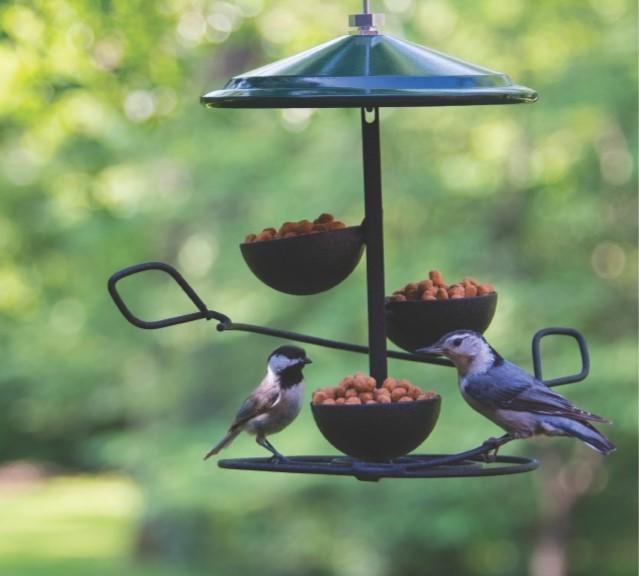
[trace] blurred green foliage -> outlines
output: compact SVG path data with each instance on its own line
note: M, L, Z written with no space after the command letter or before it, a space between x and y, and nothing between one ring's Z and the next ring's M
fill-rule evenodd
M77 469L116 469L130 474L143 494L138 529L130 537L136 559L217 574L410 576L425 573L546 575L566 563L570 574L635 574L637 538L637 210L636 5L629 0L550 1L380 0L373 7L387 13L388 32L500 71L539 91L542 99L532 106L384 110L382 114L387 284L389 291L438 268L451 280L471 274L496 285L501 299L488 338L508 358L530 367L529 342L534 330L549 325L572 325L586 334L593 359L588 381L562 390L575 402L613 419L607 431L620 450L605 461L569 440L538 440L511 447L542 460L541 471L523 476L474 480L361 483L351 480L222 471L201 459L262 373L266 357L278 340L216 331L206 322L145 333L125 324L106 295L105 281L114 270L147 259L175 263L209 304L237 321L264 324L359 343L366 335L364 265L337 289L308 299L276 294L254 280L236 248L247 232L329 211L351 224L362 219L360 135L357 110L207 111L198 104L199 94L222 85L229 76L328 40L345 30L346 15L359 9L358 1L218 0L31 0L0 4L0 460L33 459ZM443 394L443 414L424 451L453 451L472 446L497 430L464 405L450 370L391 362L391 373ZM150 274L122 286L136 310L150 318L190 309L165 280ZM366 358L313 347L308 379L311 388L334 383L347 373L366 369ZM331 453L306 411L275 443L285 453ZM544 346L548 377L577 370L575 349L558 344ZM262 454L250 438L241 438L228 451L234 456ZM13 560L12 574L31 574L29 566ZM22 549L25 555L41 546L36 538ZM78 485L77 498L87 498L87 489Z

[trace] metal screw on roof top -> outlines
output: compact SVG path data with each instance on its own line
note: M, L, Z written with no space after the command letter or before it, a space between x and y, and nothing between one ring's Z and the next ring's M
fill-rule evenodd
M363 13L352 15L349 16L349 26L358 29L352 33L354 34L361 35L375 35L379 33L378 28L384 25L384 14L374 14L370 12L370 4L369 0L363 0Z

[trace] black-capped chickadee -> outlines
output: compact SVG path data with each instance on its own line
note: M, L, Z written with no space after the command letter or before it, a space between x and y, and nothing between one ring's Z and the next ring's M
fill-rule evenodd
M252 394L244 401L226 434L204 457L204 460L216 454L231 443L240 432L245 431L256 436L256 442L271 452L276 459L286 460L272 445L266 437L284 429L296 418L300 411L303 403L304 383L302 369L311 362L303 349L295 346L282 346L273 351L268 359L266 376Z
M516 365L503 359L480 334L472 331L461 330L447 334L432 346L417 351L421 353L440 354L449 358L457 368L461 393L470 406L505 430L509 439L526 438L539 434L551 436L571 436L579 439L599 453L607 455L615 450L615 446L589 422L610 424L608 420L582 410Z

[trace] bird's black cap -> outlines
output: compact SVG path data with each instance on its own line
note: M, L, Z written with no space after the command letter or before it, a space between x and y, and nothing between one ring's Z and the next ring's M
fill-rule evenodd
M305 350L300 347L290 345L286 345L280 347L276 349L269 355L269 359L275 355L279 355L284 356L290 359L305 359L311 361L307 358Z

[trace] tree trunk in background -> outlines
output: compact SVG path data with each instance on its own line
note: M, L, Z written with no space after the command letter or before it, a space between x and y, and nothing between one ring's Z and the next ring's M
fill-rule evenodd
M539 471L539 479L540 483L538 491L540 516L537 539L530 559L529 576L568 576L568 549L572 511L580 496L589 489L601 464L601 457L588 448L579 446L575 451L572 459L565 463L559 451L549 450L545 453L542 466Z

